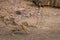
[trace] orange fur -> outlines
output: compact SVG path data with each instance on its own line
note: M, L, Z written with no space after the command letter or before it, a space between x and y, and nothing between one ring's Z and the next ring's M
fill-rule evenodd
M17 29L22 29L23 30L27 33L29 33L28 29L26 28L27 27L22 24L18 26L19 28Z

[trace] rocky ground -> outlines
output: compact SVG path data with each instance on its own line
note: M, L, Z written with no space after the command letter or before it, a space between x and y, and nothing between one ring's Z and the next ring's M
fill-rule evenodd
M18 1L12 2L8 1L8 3L6 0L5 2L1 2L0 5L0 40L60 40L60 9L48 7L42 7L44 8L41 7L38 11L38 8L31 5L33 3L31 3L24 1ZM15 29L13 28L18 26L14 25L10 26L8 24L8 26L4 23L8 23L6 24L10 23L11 25L12 20L10 21L6 21L6 19L11 19L9 18L14 18L15 19L14 22L19 25L20 24L23 22L27 22L29 25L33 25L37 27L27 27L27 29L28 29L30 33L26 34L25 32L21 30L22 31L16 31L14 35L9 34L10 30ZM16 14L17 9L18 10L22 13L20 14ZM12 16L11 17L11 15L12 15ZM7 35L7 33L8 33L8 34Z

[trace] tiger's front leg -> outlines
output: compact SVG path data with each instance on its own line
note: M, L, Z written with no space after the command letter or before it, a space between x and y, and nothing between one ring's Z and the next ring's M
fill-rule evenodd
M27 33L29 33L29 31L26 27L26 26L22 24L18 26L20 27L18 28L21 28L23 30Z

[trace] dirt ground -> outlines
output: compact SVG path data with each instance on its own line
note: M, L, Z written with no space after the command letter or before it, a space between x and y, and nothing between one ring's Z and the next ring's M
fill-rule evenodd
M35 23L35 25L37 25L37 27L36 28L32 28L32 27L27 28L30 30L30 33L29 34L26 34L25 32L21 32L21 31L19 31L14 34L15 35L5 34L5 35L3 34L4 32L0 31L0 33L2 32L2 34L0 34L0 40L60 40L60 9L57 9L57 8L51 8L51 7L43 7L43 8L40 8L39 12L40 11L40 16L38 16L33 18L33 16L31 18L29 18L29 20L27 20L30 23L29 21L31 20L32 23L33 24ZM31 12L31 13L38 13L38 10L37 9L35 9L35 7L31 7L30 6L26 8L27 11L26 12L28 12L28 13ZM29 10L34 10L34 11L28 11L28 8ZM4 30L3 31L6 30L6 29L3 28ZM26 5L24 7L26 7ZM14 11L16 10L16 9ZM41 14L43 14L41 15ZM1 24L1 22L0 23ZM15 8L15 7L14 7ZM13 13L13 12L12 12ZM35 19L36 18L36 19ZM1 29L1 28L0 28Z

